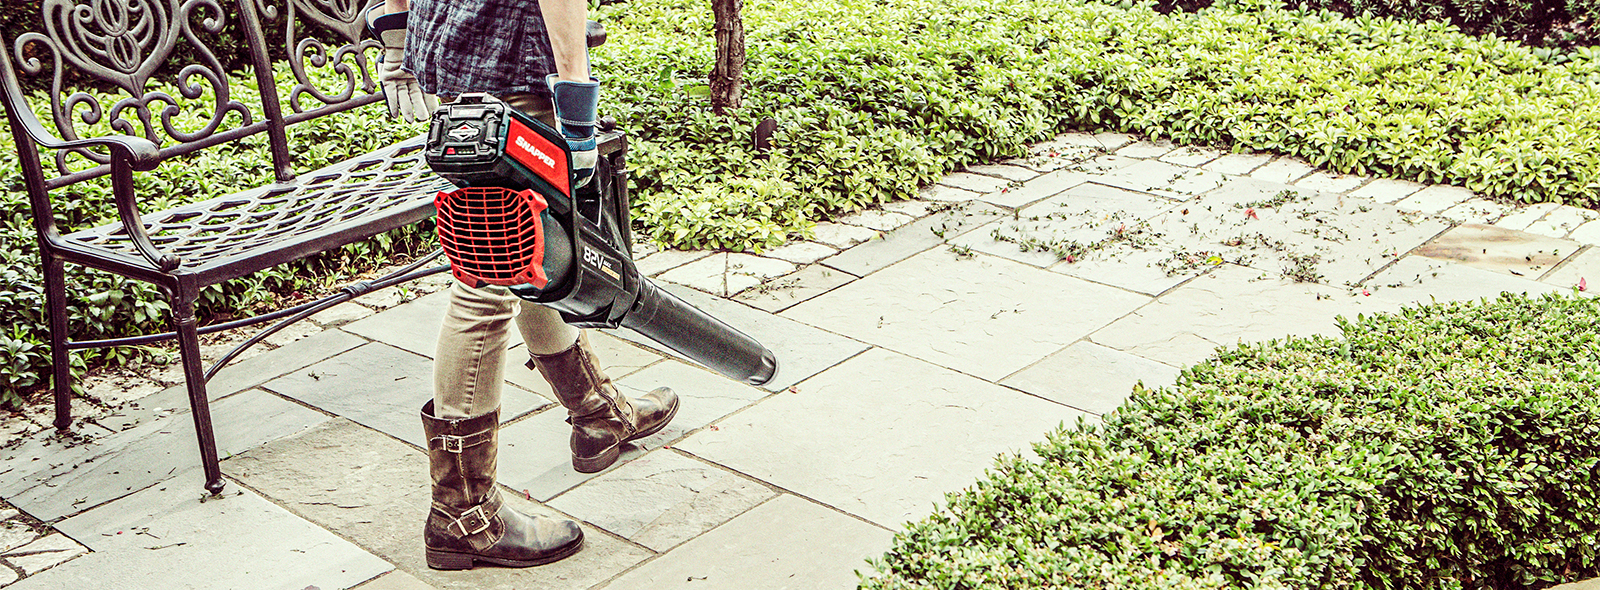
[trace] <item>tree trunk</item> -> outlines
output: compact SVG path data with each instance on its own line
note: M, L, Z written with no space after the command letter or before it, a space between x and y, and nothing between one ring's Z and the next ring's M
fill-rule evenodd
M715 19L716 61L709 80L712 108L716 114L725 115L740 106L742 95L742 75L746 59L745 46L745 35L741 16L742 0L711 0Z

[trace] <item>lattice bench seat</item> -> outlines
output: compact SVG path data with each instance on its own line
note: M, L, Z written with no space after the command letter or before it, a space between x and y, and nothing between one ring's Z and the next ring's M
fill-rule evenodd
M300 175L295 181L252 189L143 216L146 230L157 250L177 256L182 263L172 273L192 275L199 284L213 284L299 259L377 235L434 216L433 196L451 186L433 174L421 158L423 137L419 136L353 159ZM157 273L163 271L140 252L120 222L68 234L62 239L105 257L114 257Z

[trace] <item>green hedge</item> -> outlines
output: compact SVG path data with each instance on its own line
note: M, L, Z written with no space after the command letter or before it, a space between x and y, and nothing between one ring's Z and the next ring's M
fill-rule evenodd
M1600 24L1600 3L1589 0L1285 0L1277 5L1292 9L1327 10L1350 16L1366 15L1422 21L1447 22L1473 35L1495 35L1535 46L1558 47L1589 46L1600 42L1594 27ZM1164 12L1181 9L1191 12L1216 5L1235 3L1241 0L1150 0L1150 4ZM1111 4L1132 3L1125 0L1107 2Z
M1376 588L1501 590L1538 587L1600 575L1600 397L1600 303L1591 298L1505 296L1493 302L1441 304L1342 322L1343 338L1310 338L1233 348L1182 373L1174 387L1157 390L1136 389L1124 407L1104 417L1103 426L1062 429L1034 448L1040 458L1002 457L988 475L967 490L951 494L936 514L901 531L864 589L1137 588Z

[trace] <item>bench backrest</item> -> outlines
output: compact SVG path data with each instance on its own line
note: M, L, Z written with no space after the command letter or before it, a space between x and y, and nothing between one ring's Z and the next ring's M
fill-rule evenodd
M21 161L46 168L41 176L27 170L31 192L54 189L111 173L111 145L77 140L120 135L143 139L126 144L146 148L139 169L147 169L166 159L252 135L265 134L278 182L295 177L285 129L290 125L383 100L373 74L378 44L363 37L362 13L368 0L41 0L42 31L0 31L0 100L8 111ZM242 55L251 73L229 72L221 56ZM274 81L274 67L289 70L284 93ZM110 94L75 90L84 82L114 90ZM48 92L27 92L27 88L49 87Z

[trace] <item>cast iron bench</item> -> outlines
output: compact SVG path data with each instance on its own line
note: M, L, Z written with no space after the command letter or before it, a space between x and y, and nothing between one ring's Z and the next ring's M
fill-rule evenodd
M243 350L285 326L370 291L446 270L446 266L422 268L436 253L380 279L352 284L327 298L251 318L199 328L194 303L202 288L347 245L433 216L432 196L451 185L433 175L422 159L422 135L319 170L296 174L286 132L289 126L383 101L374 74L378 43L363 38L362 1L334 0L46 0L40 2L46 31L0 35L0 91L24 175L43 265L52 353L56 429L71 428L69 350L177 340L208 491L218 493L223 487L208 406L206 381ZM157 212L142 212L133 174L156 171L165 161L208 148L240 141L264 133L276 177L266 186ZM64 263L70 262L157 285L171 300L173 332L95 341L69 341ZM53 193L109 174L118 222L86 229L57 228ZM238 85L206 44L230 22L245 33L254 86L264 105L256 113L234 98L229 85ZM198 335L278 320L203 370ZM602 138L600 179L625 190L625 139L610 129ZM64 84L85 78L122 90L119 102L99 105L91 94L64 92ZM200 102L206 125L199 129L181 129L166 118ZM151 79L164 66L179 76L181 100L161 90ZM293 71L294 84L284 97L273 80L274 62ZM107 116L119 134L89 137L81 130ZM22 79L49 79L51 93L27 93ZM49 125L37 119L29 103L48 101ZM604 30L590 23L589 45L603 44ZM287 51L287 60L270 55L269 42Z

